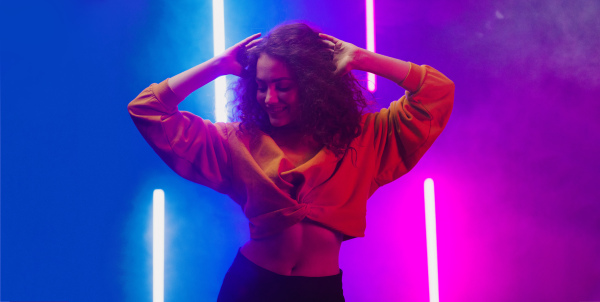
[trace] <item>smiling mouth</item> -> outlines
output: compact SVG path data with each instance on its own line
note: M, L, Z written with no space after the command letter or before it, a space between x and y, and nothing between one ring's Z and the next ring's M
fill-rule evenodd
M267 108L267 112L272 114L276 114L281 112L285 110L286 108L287 110L287 106L282 106L284 107L273 107Z

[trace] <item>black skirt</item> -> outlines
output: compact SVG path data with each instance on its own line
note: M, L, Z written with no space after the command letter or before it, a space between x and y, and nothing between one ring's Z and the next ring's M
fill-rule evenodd
M287 276L275 273L261 267L252 262L244 256L238 251L236 258L226 274L218 296L217 302L252 302L256 301L265 302L274 301L297 302L317 302L321 301L325 302L341 302L345 301L342 288L342 271L337 275L321 277Z

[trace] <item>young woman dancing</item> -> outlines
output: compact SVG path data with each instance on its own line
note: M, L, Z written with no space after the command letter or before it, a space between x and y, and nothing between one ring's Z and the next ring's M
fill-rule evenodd
M341 244L345 240L364 236L367 200L379 187L400 177L412 169L447 124L453 103L454 84L437 70L371 52L317 31L302 23L277 26L266 37L259 39L260 33L251 36L228 49L222 54L162 82L148 87L128 105L129 112L141 134L166 164L183 177L228 195L241 206L249 222L251 239L241 247L223 282L217 301L343 301L342 276L338 261ZM177 107L189 94L218 77L230 74L240 77L236 86L235 112L239 123L212 123L188 112L180 112ZM393 81L406 90L406 94L385 109L372 113L364 113L367 102L351 70L371 72Z

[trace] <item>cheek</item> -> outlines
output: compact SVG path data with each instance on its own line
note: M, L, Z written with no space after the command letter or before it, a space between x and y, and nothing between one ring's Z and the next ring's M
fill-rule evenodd
M302 114L301 115L302 110L300 104L300 102L296 96L293 101L289 103L290 107L290 114L295 118L299 118Z
M258 92L256 94L256 99L259 104L262 105L264 104L265 97L266 97L264 93Z
M299 109L300 105L300 101L299 98L298 93L299 92L295 91L291 93L290 93L288 97L290 101L290 103L294 108Z

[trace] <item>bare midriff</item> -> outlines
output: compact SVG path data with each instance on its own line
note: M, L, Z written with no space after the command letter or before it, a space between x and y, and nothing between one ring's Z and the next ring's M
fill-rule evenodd
M304 220L284 230L280 233L264 238L250 240L242 246L241 253L251 261L261 267L277 274L289 276L297 276L318 277L335 275L339 273L339 253L343 235L338 232L318 224L308 219Z

